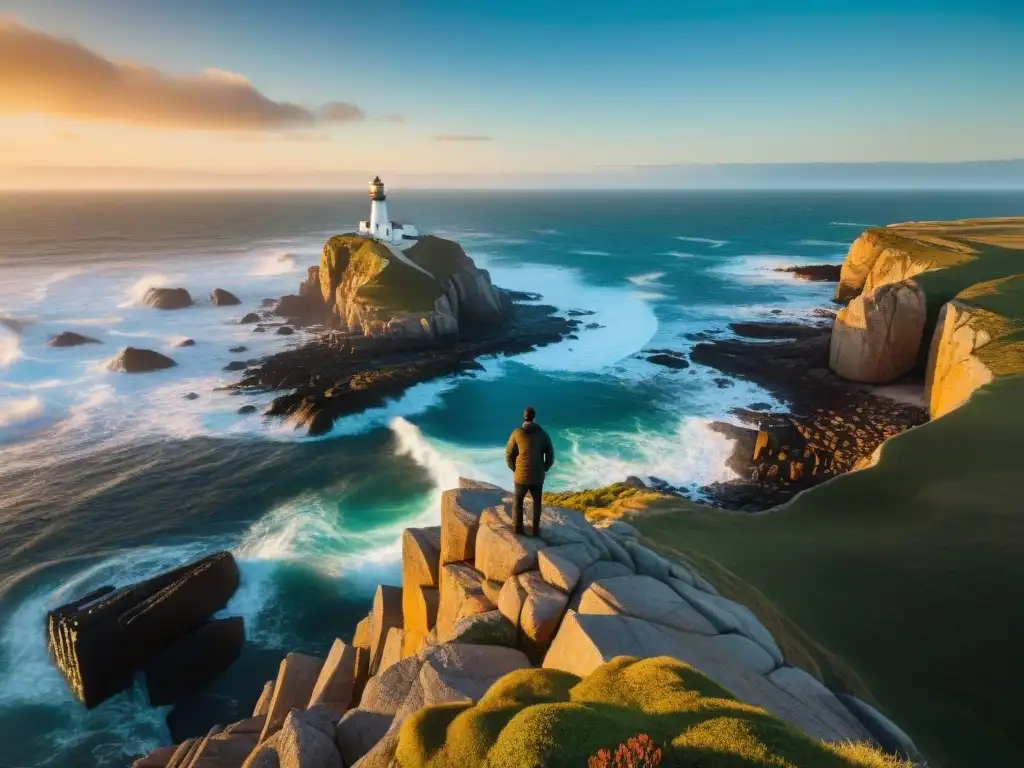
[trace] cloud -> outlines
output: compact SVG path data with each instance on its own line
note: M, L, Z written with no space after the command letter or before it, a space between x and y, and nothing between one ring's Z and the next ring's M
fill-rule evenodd
M481 142L492 141L492 137L484 135L460 134L444 134L433 137L435 141L444 142Z
M384 121L392 123L404 123L405 119L403 115L399 114L388 114L383 117Z
M319 122L349 122L365 118L361 108L341 102L332 102L315 111L296 104L271 99L256 90L243 75L213 68L191 76L173 76L144 65L114 62L72 40L57 38L27 27L11 17L0 17L0 114L48 114L90 121L104 121L164 128L241 131L310 127Z

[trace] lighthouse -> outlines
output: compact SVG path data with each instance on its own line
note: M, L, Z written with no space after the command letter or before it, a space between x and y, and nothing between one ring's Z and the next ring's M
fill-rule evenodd
M405 239L418 237L418 231L411 225L390 221L388 214L385 187L378 175L369 185L369 195L371 202L370 220L359 222L359 233L393 244L399 244Z

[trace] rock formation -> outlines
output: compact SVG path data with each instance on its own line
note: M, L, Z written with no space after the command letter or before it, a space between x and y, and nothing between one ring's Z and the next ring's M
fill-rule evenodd
M49 340L48 345L54 347L71 347L89 344L96 344L103 343L96 339L69 331L66 331L54 336Z
M234 621L205 623L210 615L224 607L239 585L237 564L229 553L223 552L120 590L108 585L52 611L48 616L48 646L52 657L75 697L89 709L131 685L133 672L147 663L153 675L150 691L157 703L165 703L206 683L232 661L240 648L241 624Z
M192 305L193 301L188 291L183 288L163 288L155 287L149 289L144 296L143 303L154 308L169 310L184 308Z
M841 273L841 265L834 265L825 264L823 265L803 265L797 266L776 268L774 271L779 272L789 273L800 279L817 282L836 282L840 279Z
M129 347L125 347L108 365L109 370L130 373L150 372L169 368L176 365L175 361L170 358L152 350Z
M220 288L214 288L211 294L211 304L215 306L231 306L241 304L241 300L233 294Z

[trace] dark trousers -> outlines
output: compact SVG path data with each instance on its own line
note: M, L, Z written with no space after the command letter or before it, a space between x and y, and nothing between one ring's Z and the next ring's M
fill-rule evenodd
M524 532L524 501L528 492L531 496L533 505L533 522L532 533L535 537L539 533L540 519L542 507L542 484L528 485L516 483L514 487L514 504L515 526L516 532Z

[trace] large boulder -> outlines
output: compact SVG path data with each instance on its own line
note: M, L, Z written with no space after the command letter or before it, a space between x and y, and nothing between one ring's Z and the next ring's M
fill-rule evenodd
M360 707L348 711L339 723L335 732L335 744L345 766L353 766L383 738L390 728L394 718L394 712L388 713L377 712Z
M439 638L442 642L465 643L514 647L517 640L517 627L499 611L493 610L465 617L457 621L447 638Z
M564 547L552 547L541 550L538 556L539 571L543 579L548 583L567 593L572 592L579 583L581 576L581 567L574 562L566 555L559 552ZM568 548L578 545L563 545Z
M419 585L405 585L402 594L403 642L402 653L403 657L417 652L426 644L428 635L436 625L439 600L439 588Z
M307 709L318 707L325 708L340 719L352 704L356 673L356 649L337 638L332 645L310 694Z
M266 681L252 713L254 717L264 717L269 710L273 695L275 684L273 680Z
M385 643L392 628L401 628L403 623L403 588L385 585L379 585L374 596L372 608L369 667L370 676L377 674L384 650Z
M49 340L48 345L52 347L64 348L90 344L96 344L103 343L94 338L86 336L70 331L66 331L54 336Z
M233 294L220 288L215 288L211 293L211 304L215 306L232 306L241 304L241 300Z
M241 616L209 621L165 649L144 665L147 692L150 704L156 706L171 704L199 692L230 666L241 654L245 638L244 621Z
M304 710L310 700L324 664L323 659L300 653L289 653L281 662L265 724L260 736L260 742L264 742L281 728L290 711L294 708Z
M333 741L330 722L325 720L316 713L293 710L287 716L280 730L261 744L245 761L243 768L344 768L341 757Z
M579 606L579 614L614 614L630 616L661 624L681 631L705 635L717 634L716 628L699 612L665 583L645 575L634 575L603 579L594 583L582 596Z
M456 622L462 618L494 609L494 604L487 598L482 587L483 575L471 567L459 564L447 564L442 567L440 578L440 592L436 626L438 638L449 636Z
M976 353L991 343L997 328L1002 329L1007 325L1002 318L960 300L952 300L941 307L931 343L926 371L925 397L931 418L936 419L964 404L976 390L989 383L995 378L993 369Z
M486 579L503 583L512 575L535 569L537 565L537 553L543 544L536 538L514 533L513 529L503 523L495 516L489 515L490 509L481 515L475 546L475 568L482 573Z
M154 308L169 310L184 308L192 305L193 301L188 291L183 288L166 288L154 287L147 290L143 298L143 303Z
M856 727L817 700L803 700L774 684L765 677L775 669L775 660L757 644L738 634L707 636L683 632L664 625L622 615L589 615L568 612L543 662L544 668L558 669L582 676L618 656L652 657L669 656L689 664L745 702L765 709L817 738L833 741L871 741L864 728Z
M156 371L176 366L176 362L170 358L152 350L129 347L125 347L108 365L108 370L130 373L139 373Z
M858 382L883 383L892 381L909 372L917 362L926 320L926 304L925 295L916 282L886 283L869 292L857 296L837 314L832 330L829 358L830 368L841 377Z
M399 627L391 627L388 632L378 669L378 673L382 672L403 658L403 642L404 630Z
M191 762L185 764L190 768L217 768L228 765L241 765L246 761L247 757L257 744L257 735L250 733L227 734L223 733L212 733L200 741L191 757Z
M238 567L230 553L221 552L147 580L118 590L111 586L104 587L50 612L48 616L48 644L51 657L65 678L73 695L89 709L131 685L134 670L204 623L210 615L225 607L239 585Z
M567 594L545 582L537 570L520 575L519 580L526 595L518 622L520 631L526 642L526 646L532 650L544 649L552 638L567 608L569 598Z
M502 489L479 488L459 488L444 491L442 496L440 548L440 561L442 565L450 563L473 560L475 555L475 546L480 517L486 508L502 503L506 493Z

